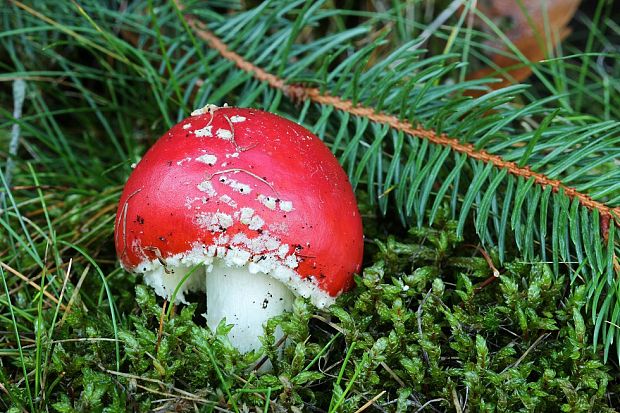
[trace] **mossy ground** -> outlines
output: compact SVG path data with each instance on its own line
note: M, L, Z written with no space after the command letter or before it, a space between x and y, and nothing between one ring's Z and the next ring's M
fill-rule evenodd
M170 2L81 0L12 5L0 8L4 31L0 35L0 150L8 149L14 124L22 126L10 183L2 163L0 230L0 411L21 412L229 411L296 412L418 411L575 412L611 411L619 405L620 374L609 334L593 348L593 339L601 330L603 309L588 306L590 296L577 264L552 266L543 258L524 260L511 247L513 240L506 236L503 264L495 249L483 249L469 219L463 239L456 236L455 201L437 202L439 212L431 229L404 219L392 196L393 182L386 186L373 185L390 174L379 155L365 169L356 167L363 151L343 153L342 131L351 131L353 136L386 136L378 125L342 128L330 109L296 103L239 72L189 33ZM119 269L113 246L113 222L122 186L132 168L157 137L197 106L226 103L275 111L314 127L331 144L355 181L365 225L366 245L364 271L356 278L356 287L326 311L318 311L303 300L296 300L294 312L273 320L266 329L265 354L239 354L226 340L226 324L213 333L205 327L203 304L172 307L143 285L140 279ZM595 8L585 2L573 27L573 35L562 45L565 56L537 66L531 89L503 102L526 114L528 126L544 119L532 102L555 95L565 121L594 118L611 122L620 117L620 61L615 54L620 35L613 3L601 1ZM342 10L326 1L301 34L298 55L286 61L299 68L292 76L297 83L325 77L353 51L369 46L368 68L425 30L450 2L376 2L345 1ZM484 62L484 44L472 42L457 15L432 33L427 52L419 51L419 73L424 74L425 106L414 114L430 122L431 112L468 103L462 96L449 103L444 87L458 89L460 69L449 72L438 66L472 59L474 65ZM288 6L290 2L273 0L274 18L253 21L256 36L231 45L275 73L259 36L286 30L316 2ZM234 16L244 6L238 2L202 2L200 18L235 31ZM21 119L14 120L12 80L26 80L26 101ZM287 335L286 345L276 349L271 334L279 324ZM267 357L273 365L272 373L257 375L253 368ZM427 145L407 141L400 155L427 150ZM587 142L592 136L585 126L572 137ZM453 48L449 60L436 62L450 43ZM335 55L330 65L307 57ZM487 111L483 107L478 115L460 118L470 125ZM504 120L486 116L484 128ZM609 163L601 166L600 174L608 174ZM262 2L247 2L249 7L260 7ZM371 28L366 32L357 29L362 23ZM341 88L346 78L335 77Z
M209 411L355 411L374 398L382 410L407 412L422 409L451 410L457 405L464 411L613 411L609 406L616 403L615 367L603 364L600 355L591 347L590 324L584 317L585 287L570 292L567 279L555 277L547 264L514 261L498 268L502 275L494 279L492 268L476 249L455 237L454 222L442 221L433 229L412 230L404 237L369 240L367 267L356 280L356 288L343 296L328 311L318 311L302 299L296 301L293 313L272 320L266 331L266 355L274 366L271 373L257 375L253 368L264 357L260 354L239 354L226 339L228 328L223 323L215 333L206 328L200 305L178 306L168 314L162 300L132 276L119 271L108 279L120 316L116 333L107 306L85 306L78 299L54 330L53 341L31 339L23 343L25 370L36 371L37 346L45 347L45 400L36 397L34 405L62 412L87 411ZM13 356L1 369L5 405L29 405L24 387L13 380L20 373L19 360ZM288 336L281 358L271 335L278 324ZM45 326L50 324L53 311L45 311L40 322ZM15 305L23 301L19 292L11 298ZM83 286L82 294L92 294L92 286ZM115 333L118 338L119 351L117 360ZM11 323L3 320L4 329Z

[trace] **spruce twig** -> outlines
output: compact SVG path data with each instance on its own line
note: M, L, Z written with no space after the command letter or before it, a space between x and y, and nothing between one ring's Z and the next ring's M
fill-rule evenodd
M541 173L533 171L528 166L522 167L515 162L508 161L497 155L491 154L486 151L476 149L473 144L461 143L458 139L447 136L400 119L396 116L381 112L377 112L374 108L364 106L328 93L321 93L319 88L307 87L300 85L290 85L283 79L251 63L238 54L230 50L227 45L210 31L197 19L191 15L185 15L186 22L195 32L198 37L204 40L223 57L233 62L239 69L252 74L257 80L268 83L272 88L280 90L293 99L301 101L310 100L315 103L332 106L337 109L355 116L366 118L378 124L387 125L396 130L414 137L425 139L435 144L450 148L455 152L465 154L469 158L481 161L486 164L492 164L500 170L504 169L514 176L531 179L542 188L551 187L553 192L558 192L562 190L565 195L591 210L596 210L604 217L611 217L620 227L620 207L613 208L601 202L593 200L590 196L564 184L560 180L552 179ZM183 6L177 2L177 6L183 11Z

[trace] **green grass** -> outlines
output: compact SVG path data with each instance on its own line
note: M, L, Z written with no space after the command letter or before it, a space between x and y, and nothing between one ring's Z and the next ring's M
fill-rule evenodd
M307 104L298 104L235 70L199 41L174 6L151 1L128 2L126 10L113 1L58 2L31 2L27 11L13 4L0 9L0 149L4 205L0 205L0 410L13 412L138 411L279 411L354 412L366 405L367 411L606 411L620 405L618 362L610 343L618 336L606 317L615 308L603 282L590 289L584 262L571 263L588 254L574 247L568 236L551 243L551 232L570 216L562 213L536 227L537 236L548 231L547 246L505 231L494 244L477 249L496 227L526 227L532 218L499 213L502 200L457 188L478 171L478 166L384 129ZM118 199L131 166L159 136L197 106L226 103L272 110L304 124L329 143L356 185L367 237L364 270L356 279L356 288L323 312L298 299L292 313L271 321L266 330L264 354L240 354L229 345L224 324L213 333L206 328L201 304L162 309L163 301L142 285L140 279L119 269L113 247L113 225ZM234 14L242 5L215 1L197 8L197 14L257 64L281 75L365 100L367 91L350 86L365 73L394 88L381 88L383 106L469 141L482 138L499 148L511 137L533 129L529 145L515 145L508 157L525 165L541 161L555 146L544 152L549 125L562 127L565 136L574 138L576 148L616 131L613 121L620 119L620 29L617 9L605 2L576 16L573 35L562 46L561 54L537 65L530 87L516 87L476 103L459 96L464 73L486 61L484 34L467 26L467 19L457 13L432 32L425 47L406 56L424 93L389 95L404 79L380 77L390 53L423 33L448 2L375 2L379 12L365 2L348 2L338 11L330 3L290 3L260 26L247 14ZM617 175L618 148L578 164L557 161L583 190L612 205L620 204ZM14 120L12 81L18 77L27 82L23 116ZM9 183L5 170L13 124L21 126L19 149ZM417 169L437 179L413 181L411 192L398 192L396 178ZM280 359L271 339L277 324L286 332L289 341ZM457 205L489 208L489 221L474 220L472 214L458 214ZM497 186L497 193L521 193L521 183L507 187L499 174L481 187ZM275 368L271 374L256 374L251 367L267 355ZM247 2L256 6L257 15L273 13L268 3ZM501 274L497 280L480 250L486 251ZM367 68L346 66L361 56L368 60ZM499 116L480 116L492 108L509 108ZM518 242L530 243L533 253L515 248ZM294 65L272 58L284 52ZM446 161L425 164L424 154ZM293 23L306 10L310 22ZM273 33L281 41L270 50ZM461 162L469 168L449 170ZM163 334L157 337L162 316ZM390 162L400 156L408 162Z

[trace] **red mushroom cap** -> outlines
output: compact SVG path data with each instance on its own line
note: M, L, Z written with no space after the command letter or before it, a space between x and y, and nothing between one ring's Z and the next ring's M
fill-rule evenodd
M359 271L363 252L362 224L353 191L346 175L331 152L315 135L296 123L264 111L231 107L219 108L209 106L174 126L153 145L133 171L122 193L115 225L116 251L124 268L141 273L156 265L165 265L168 260L195 263L196 259L222 258L229 264L250 266L250 271L268 273L291 287L297 294L309 297L318 305L324 305L352 285L352 274Z

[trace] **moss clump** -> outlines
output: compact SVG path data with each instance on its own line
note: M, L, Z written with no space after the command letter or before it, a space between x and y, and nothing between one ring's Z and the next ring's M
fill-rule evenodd
M416 411L426 405L427 409L473 411L611 411L610 371L590 344L591 327L582 316L586 299L583 286L570 293L565 279L554 277L547 265L513 262L501 267L501 277L489 283L492 272L486 260L456 238L452 221L433 229L413 230L400 241L391 237L373 243L374 255L358 280L355 290L341 297L327 312L317 313L305 300L297 299L293 312L271 320L266 330L266 352L274 367L272 373L258 376L251 369L263 356L255 353L240 355L225 338L229 327L222 323L214 334L207 329L195 305L178 308L170 318L164 318L162 334L158 334L162 310L161 303L148 288L137 284L134 310L122 318L119 329L121 364L117 372L114 343L100 338L114 336L107 311L84 314L77 306L56 334L48 374L47 402L58 412L89 411L159 411L224 408L239 412L250 406L271 411L354 411L377 396L376 404L387 411ZM288 336L288 345L278 359L272 333L279 324ZM14 395L23 394L17 388L11 389ZM62 342L65 337L82 340Z

